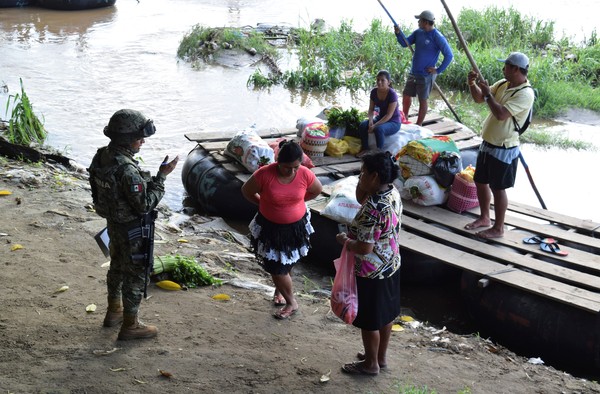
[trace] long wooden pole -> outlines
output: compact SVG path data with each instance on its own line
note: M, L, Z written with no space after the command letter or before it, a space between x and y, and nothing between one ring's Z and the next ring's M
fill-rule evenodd
M459 28L452 14L445 1L446 0L441 0L442 3L451 22L453 26L466 55L473 69L481 80L485 79L481 73L467 46L465 41ZM530 172L529 167L526 162L521 152L519 154L519 159L524 167L529 180L531 186L538 199L539 202L543 209L547 209L546 205L534 182L533 178Z
M484 78L479 69L475 61L470 52L459 28L450 10L445 1L446 0L441 0L447 14L454 28L461 45L462 46L469 61L473 69L478 75L479 79L483 80Z
M446 104L458 122L462 123L458 115L453 108L442 91L438 84L434 80L433 86L438 92L443 100ZM398 26L398 25L392 16L380 0L378 0L379 3L393 23L394 27ZM407 46L410 50L414 56L414 50L407 41L403 34L405 42Z

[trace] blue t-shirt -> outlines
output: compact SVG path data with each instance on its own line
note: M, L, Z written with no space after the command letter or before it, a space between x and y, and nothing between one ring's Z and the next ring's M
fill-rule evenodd
M396 107L392 116L387 122L394 122L401 123L401 118L399 110L398 96L394 89L390 88L387 95L386 95L385 99L381 100L377 97L377 88L374 88L370 94L370 98L374 103L376 107L379 107L379 119L387 114L390 103L397 103Z
M407 47L406 40L409 45L415 45L412 63L411 74L416 75L428 75L427 67L435 67L438 61L441 52L444 57L442 63L437 69L437 73L440 74L447 68L453 59L453 53L445 37L436 29L430 31L426 31L422 29L416 29L410 36L405 37L403 32L400 31L396 36L399 43L402 47Z

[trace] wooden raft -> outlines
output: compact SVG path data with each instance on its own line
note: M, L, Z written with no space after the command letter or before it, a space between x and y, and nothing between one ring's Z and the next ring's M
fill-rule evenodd
M465 224L473 221L478 213L478 208L459 214L438 206L426 207L404 201L401 242L403 248L438 260L450 265L482 276L481 286L485 286L486 281L494 281L593 313L600 312L600 224L517 203L510 203L505 221L507 228L504 238L483 240L473 236L476 231L464 229ZM189 133L185 138L199 144L221 165L243 182L251 176L244 168L230 157L223 155L224 149L234 133ZM453 138L461 150L479 147L481 140L472 131L449 119L436 114L428 114L423 125L438 135L446 135ZM350 155L345 155L341 158L326 157L313 159L315 175L336 179L359 174L361 161ZM553 237L562 249L570 253L564 257L542 251L538 246L523 243L523 239L535 234L545 237ZM296 129L284 130L271 129L260 131L259 135L267 141L282 137L295 138ZM319 214L326 205L331 187L325 186L321 196L308 203L314 214Z
M200 133L185 134L187 139L198 144L207 151L216 161L242 181L247 180L250 175L243 167L232 158L223 154L229 140L234 136L235 132L204 132ZM472 131L461 124L435 113L430 113L425 118L423 126L431 130L436 135L442 135L450 137L455 141L460 150L477 148L482 140ZM318 176L328 176L334 179L339 179L345 176L358 174L360 171L361 161L352 155L347 154L340 158L327 156L313 159L314 168L312 170ZM256 131L267 143L281 137L299 139L296 135L297 129L280 130L274 129ZM410 116L409 121L415 121L417 116Z

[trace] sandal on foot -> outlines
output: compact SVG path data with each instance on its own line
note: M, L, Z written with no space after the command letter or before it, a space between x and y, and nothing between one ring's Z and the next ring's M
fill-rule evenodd
M278 296L273 296L273 302L274 306L282 306L286 305L286 302L284 297L280 295Z
M356 356L357 359L361 361L363 361L365 360L365 356L364 352L358 352ZM387 364L379 364L380 369L385 369L387 366Z
M275 318L280 320L284 320L288 319L297 313L298 309L299 308L293 309L289 309L283 308L272 314Z
M350 363L344 364L341 368L342 372L352 375L361 375L374 376L378 375L378 372L372 372L364 370L362 366L363 362L352 362Z

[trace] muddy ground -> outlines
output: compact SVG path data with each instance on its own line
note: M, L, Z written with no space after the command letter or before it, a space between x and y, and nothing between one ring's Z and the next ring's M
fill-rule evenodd
M142 303L140 315L143 320L160 328L156 339L124 342L116 340L118 328L102 328L106 299L105 281L107 261L92 237L105 225L91 209L91 199L85 172L68 171L57 165L29 165L0 158L0 189L12 192L0 197L0 282L2 289L0 308L0 393L174 393L189 392L220 393L224 392L247 393L404 393L415 387L427 393L600 393L599 385L545 365L536 365L504 348L474 334L460 335L422 322L404 323L401 331L394 331L389 350L388 367L376 377L348 376L339 371L342 364L354 360L356 352L362 349L359 330L344 324L331 313L326 292L331 286L331 277L303 263L293 274L301 310L291 321L278 321L272 317L271 281L257 266L247 248L247 240L243 234L234 235L221 220L194 215L190 217L161 207L157 227L155 255L178 254L196 257L210 272L226 281L223 286L198 288L185 291L165 291L151 284L149 291L150 298ZM212 298L217 294L228 294L232 299L223 302ZM97 305L96 312L85 312L89 304ZM410 315L410 305L404 305L406 313ZM57 292L62 286L68 286L67 291Z

